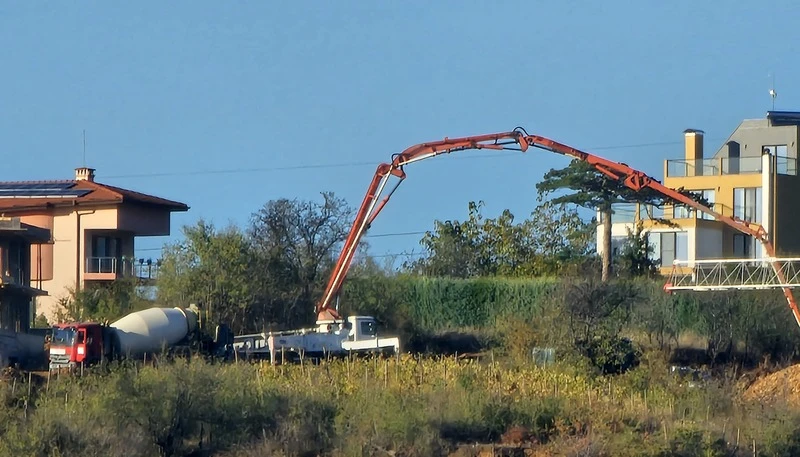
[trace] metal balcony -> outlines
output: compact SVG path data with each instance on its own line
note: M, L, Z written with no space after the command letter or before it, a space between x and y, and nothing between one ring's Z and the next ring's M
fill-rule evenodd
M84 271L87 275L87 279L114 279L126 277L135 277L141 279L156 279L161 265L161 260L145 259L139 259L124 257L119 258L115 257L87 257Z

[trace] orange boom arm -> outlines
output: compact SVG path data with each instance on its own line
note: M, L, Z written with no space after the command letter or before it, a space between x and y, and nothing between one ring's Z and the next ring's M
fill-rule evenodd
M738 218L722 215L678 191L665 186L650 176L625 164L616 162L579 150L544 137L529 134L521 127L509 132L451 139L415 145L394 156L391 162L379 165L357 214L354 222L321 300L316 309L319 320L340 318L339 314L330 307L333 298L339 291L351 264L355 250L363 235L380 212L406 176L403 167L408 164L447 153L472 149L517 150L525 153L531 146L586 162L609 178L623 182L625 186L635 191L648 188L670 199L709 215L735 229L759 240L770 258L774 258L775 251L763 227ZM800 326L800 313L790 288L783 287L783 293L796 320ZM392 175L400 179L382 201L378 201ZM779 262L773 262L772 266L780 281L785 284L785 279Z

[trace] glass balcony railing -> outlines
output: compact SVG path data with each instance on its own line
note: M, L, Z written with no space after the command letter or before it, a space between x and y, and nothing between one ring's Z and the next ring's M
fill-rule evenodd
M667 177L719 176L721 175L754 174L761 172L762 164L760 157L745 157L741 158L718 158L691 160L679 159L667 161Z
M153 279L157 278L159 269L161 265L161 260L125 258L127 257L118 258L114 257L88 257L86 260L85 273L92 274L114 274L117 278L126 277L134 277L146 279Z
M612 221L615 223L632 223L636 221L636 203L622 203L612 205Z
M27 286L24 269L20 268L8 268L4 271L0 271L0 284L7 284L19 286Z
M669 204L662 207L646 204L638 204L638 215L637 213L637 203L620 203L612 205L612 222L616 224L621 223L626 224L635 223L639 221L660 220L699 219L712 221L715 220L713 216L682 205L674 205ZM720 215L727 216L731 216L736 215L731 207L718 203L710 202L710 209ZM603 220L602 213L598 213L599 220L602 224Z
M742 157L740 158L716 158L692 160L679 159L667 160L666 177L672 177L719 176L724 175L757 174L762 172L762 162L761 157ZM797 175L797 159L783 156L777 156L775 165L777 174L788 175Z
M779 174L797 176L797 159L794 158L778 156L776 159L776 172Z
M632 203L617 203L612 205L612 223L634 223L639 220L659 219L664 218L664 208L658 207L652 205ZM599 221L603 222L603 215L599 212ZM638 207L638 220L637 218L637 205Z

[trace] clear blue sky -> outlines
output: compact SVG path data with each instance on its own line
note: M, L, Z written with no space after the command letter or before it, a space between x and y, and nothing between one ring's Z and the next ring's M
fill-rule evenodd
M761 118L770 107L771 72L777 76L777 109L800 109L798 44L800 40L800 4L795 1L747 2L711 1L638 2L418 1L394 2L214 2L197 0L166 2L3 2L0 6L1 107L0 112L0 180L67 179L82 162L82 130L87 132L86 165L96 168L99 181L186 202L192 209L173 218L173 234L202 217L219 225L247 223L250 214L272 198L318 199L321 191L333 191L357 207L377 164L411 145L440 138L511 130L516 126L633 165L661 179L663 159L681 157L684 128L705 129L708 151L714 151L743 118ZM435 219L464 219L469 200L485 200L488 217L508 207L522 219L535 207L535 184L548 169L567 165L567 158L535 151L468 160L446 155L407 168L408 178L373 226L371 234L425 231ZM374 255L418 249L419 235L371 238ZM139 249L159 248L166 238L138 239ZM338 167L294 168L312 165L343 165ZM460 154L486 156L486 151Z

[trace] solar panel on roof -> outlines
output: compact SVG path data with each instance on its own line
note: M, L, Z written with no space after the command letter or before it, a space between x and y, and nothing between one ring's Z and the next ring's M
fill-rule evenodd
M90 190L82 189L76 189L74 190L68 189L5 189L0 188L0 198L7 197L81 197L91 192Z
M27 190L64 190L73 187L76 183L68 182L56 182L54 183L0 183L0 190L10 191Z

